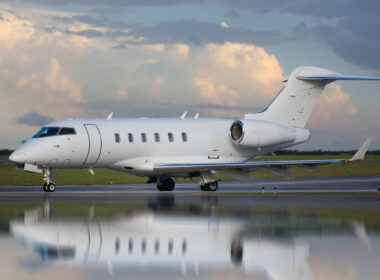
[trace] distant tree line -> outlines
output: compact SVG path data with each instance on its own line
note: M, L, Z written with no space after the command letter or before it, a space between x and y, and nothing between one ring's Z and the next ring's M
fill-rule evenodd
M358 150L324 150L319 149L319 150L304 151L294 150L286 150L276 151L275 154L278 155L352 155ZM380 150L371 150L366 153L366 155L380 155Z
M13 151L14 150L6 149L0 149L0 155L10 155Z
M354 154L357 150L323 150L319 149L319 150L306 151L292 150L283 150L275 152L276 155L350 155ZM14 150L6 149L0 149L0 155L10 155L13 151ZM380 150L373 150L367 152L367 155L380 155Z

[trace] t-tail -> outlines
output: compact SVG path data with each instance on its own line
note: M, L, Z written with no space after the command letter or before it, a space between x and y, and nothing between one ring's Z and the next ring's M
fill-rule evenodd
M290 75L286 85L273 100L266 109L259 113L245 115L245 119L255 119L271 121L287 126L303 128L309 119L316 104L323 90L326 85L337 80L380 80L380 77L367 77L342 75L339 73L326 69L315 67L303 66L295 69Z

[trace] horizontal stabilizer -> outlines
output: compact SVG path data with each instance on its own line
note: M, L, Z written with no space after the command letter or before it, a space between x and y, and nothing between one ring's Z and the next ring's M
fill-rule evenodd
M299 80L312 81L321 81L325 80L329 81L340 80L380 80L380 77L375 77L361 76L341 75L323 75L319 76L297 76L298 81Z
M364 157L370 145L373 138L371 135L363 144L350 160L351 161L363 160Z

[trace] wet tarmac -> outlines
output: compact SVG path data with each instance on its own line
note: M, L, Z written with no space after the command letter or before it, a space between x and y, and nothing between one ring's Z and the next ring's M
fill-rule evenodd
M295 192L310 193L353 192L366 192L371 193L380 191L380 176L364 176L360 177L341 177L319 178L307 178L279 180L256 180L247 182L235 181L225 181L219 182L219 186L218 193L224 192L228 193L241 192L261 192L262 190L272 192L275 188L277 192L297 193ZM105 194L112 194L121 195L141 192L146 193L158 192L155 184L137 184L115 185L103 185L87 186L79 185L65 185L63 186L57 185L54 195L69 194L84 194L88 195ZM0 186L0 197L13 196L43 194L42 187L36 186ZM189 193L196 192L201 192L198 183L177 183L174 192L185 192Z
M55 193L44 193L40 187L0 187L0 279L219 279L271 279L275 280L306 279L380 279L379 263L380 257L380 196L377 192L380 176L370 177L261 181L252 183L222 182L219 192L201 192L196 184L179 184L174 192L157 192L154 186L145 185L75 186L58 186ZM274 185L278 191L277 195L272 194ZM260 190L264 185L266 191L263 195ZM329 190L341 193L335 195Z

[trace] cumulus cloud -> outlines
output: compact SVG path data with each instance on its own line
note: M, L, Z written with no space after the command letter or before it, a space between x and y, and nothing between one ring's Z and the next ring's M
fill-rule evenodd
M229 25L224 21L220 23L221 27L224 28L229 28Z
M78 113L78 106L84 99L82 93L81 86L73 81L70 77L63 73L60 63L56 58L51 58L47 64L46 70L39 73L32 73L20 76L17 81L17 86L16 97L22 99L17 103L21 106L37 109L42 112L46 112L57 117L65 117L69 114L73 114Z
M11 13L2 10L0 20L0 41L9 49L13 47L16 42L21 41L27 40L31 38L35 32L34 24L30 20L22 19Z
M268 54L263 48L248 44L226 43L221 45L213 44L206 45L207 54L218 67L223 66L228 75L222 75L221 80L229 81L230 80L239 83L243 83L245 88L251 91L251 97L255 96L261 99L267 100L275 94L280 89L282 79L283 81L282 69L277 59L274 55ZM227 77L231 74L230 78Z
M164 52L165 50L165 45L160 43L160 44L158 43L156 44L144 44L142 47L146 49L158 52Z
M319 99L314 112L310 121L310 126L314 128L323 129L321 128L328 129L334 127L336 123L343 119L347 120L353 116L358 115L358 110L356 107L351 101L349 94L342 90L341 85L335 84L330 84L326 90Z
M52 91L67 94L72 101L77 102L82 102L83 98L80 86L73 82L71 78L62 73L61 68L59 61L55 58L50 59L50 66L49 73L46 77L46 84Z
M120 88L116 91L117 96L121 98L122 99L127 99L128 97L127 89L124 87Z
M55 121L54 118L52 118L48 116L43 115L37 112L30 112L20 116L16 119L17 123L32 126L41 126L51 122Z
M190 47L188 45L179 43L178 44L174 44L172 47L172 53L176 55L184 56L188 56L190 49Z
M199 88L199 97L204 100L217 104L221 104L236 105L238 102L238 94L236 91L229 89L223 85L215 85L212 81L205 79L200 78L196 76L193 80L194 85Z

